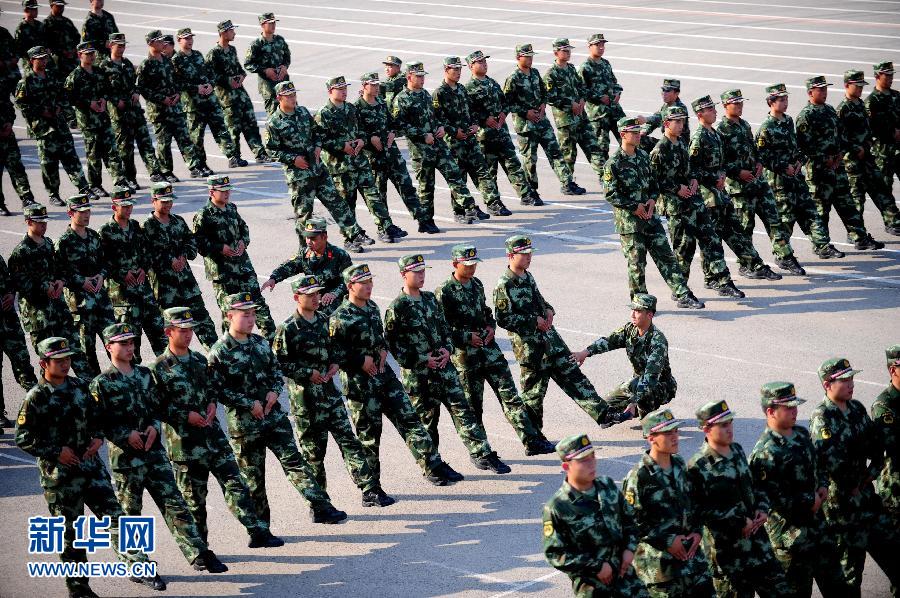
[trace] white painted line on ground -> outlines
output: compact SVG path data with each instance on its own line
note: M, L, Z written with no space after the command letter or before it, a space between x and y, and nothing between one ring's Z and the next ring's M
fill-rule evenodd
M35 465L38 463L33 459L27 459L19 457L18 456L0 452L0 458L3 458L22 463L30 465Z
M489 598L501 598L518 593L520 591L561 574L561 571L557 570L553 570L553 571L527 582L520 583L507 591L490 596Z

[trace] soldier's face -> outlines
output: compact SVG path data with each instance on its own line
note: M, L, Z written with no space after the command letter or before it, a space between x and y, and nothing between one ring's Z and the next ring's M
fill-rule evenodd
M83 211L74 211L70 212L71 223L75 226L80 227L86 227L89 225L91 214L91 210L87 210Z
M822 104L826 102L827 96L827 87L816 87L809 90L808 94L811 102L815 104Z
M110 343L106 345L112 359L119 361L127 362L131 361L134 355L134 339L129 339L124 341Z
M231 190L224 190L214 189L210 191L210 197L212 198L213 202L219 205L224 205L229 203Z
M568 63L571 57L571 49L559 49L554 51L554 54L558 61L562 63Z
M342 103L346 101L347 97L347 87L332 87L329 91L329 96L332 101Z
M310 294L304 294L298 293L294 294L294 298L300 310L311 311L317 310L320 304L321 294L318 292Z
M392 64L384 64L385 68L384 71L387 77L392 77L396 75L400 72L400 67L396 65Z
M463 263L455 263L454 268L457 279L468 280L474 277L477 269L477 264L467 265Z
M851 400L853 398L854 388L854 381L852 377L845 379L840 379L825 383L826 394L832 399L844 402Z
M698 113L698 117L701 122L706 125L714 124L717 116L716 110L714 107L704 109Z
M192 328L183 328L172 326L165 328L165 333L169 340L169 344L173 347L181 351L187 349L190 345L193 336L193 332Z
M380 83L368 83L364 84L362 88L364 93L370 97L377 97L380 93L381 86Z
M894 387L900 389L900 366L889 366L888 370L890 375L891 382Z
M425 279L425 270L419 271L409 271L402 274L405 286L411 289L421 289L424 287Z
M24 18L29 21L37 19L38 13L38 8L25 8L24 11Z
M61 4L51 4L50 9L50 14L54 16L62 16L64 13L65 5Z
M719 424L714 424L703 429L709 442L720 445L730 445L733 441L733 420Z
M64 358L40 360L40 365L44 371L44 378L50 380L62 380L68 375L71 365L71 361L70 357L62 357Z
M515 268L520 269L527 269L530 265L532 257L532 253L514 253L509 256L510 265Z
M163 201L156 198L153 202L154 210L157 214L164 217L169 215L172 208L173 202L169 201Z
M846 94L848 98L856 100L860 98L863 90L863 86L851 83L847 83L849 84L845 84Z
M730 118L737 118L742 116L743 108L743 102L735 102L731 103L725 104L724 108L726 116Z
M276 21L269 21L262 24L261 23L261 27L263 34L268 35L274 34L276 27Z
M895 74L881 73L875 76L876 85L881 89L888 89L892 86L894 75Z
M488 70L487 64L486 60L480 60L475 62L470 65L470 69L473 75L481 77L486 75Z
M43 57L41 58L31 59L31 63L32 67L35 72L45 72L48 61L48 57Z
M129 220L133 210L133 205L117 205L113 204L113 210L117 220Z
M96 12L103 8L105 3L104 0L91 0L90 4L92 9Z
M445 68L445 76L446 80L455 83L459 82L461 75L461 68Z
M30 234L37 236L42 237L46 234L47 226L47 222L42 222L31 220L27 220L27 227Z
M628 144L632 146L637 146L640 142L640 138L641 136L640 131L627 131L623 132L620 132L623 142Z
M652 321L653 313L647 310L631 310L631 320L634 325L643 330L649 327L649 326Z
M570 460L563 463L563 468L567 474L567 479L571 485L574 482L579 485L588 485L596 479L596 459L595 454L591 453L584 458L575 460Z
M194 39L192 35L187 37L181 38L178 41L181 49L186 52L190 52L193 47L193 43Z
M788 96L782 96L774 99L772 102L770 107L778 114L782 114L786 112L788 107Z
M226 41L230 42L234 40L236 33L235 29L230 29L220 34Z
M661 92L663 102L667 104L671 104L676 100L678 96L678 92L675 90L668 89Z
M649 436L648 440L653 448L659 453L672 455L678 453L679 449L679 435L678 430L672 430L670 431L653 434Z
M231 310L227 313L230 324L230 330L236 333L248 335L253 331L256 321L256 309L248 310Z
M605 43L597 43L589 45L589 53L592 58L597 59L602 57L605 51Z
M84 67L89 67L93 65L95 61L96 53L94 52L80 52L79 54L80 64Z
M776 407L767 409L767 416L771 418L773 423L777 429L785 430L791 428L795 425L797 417L797 407L777 406Z
M371 278L370 280L352 283L348 284L348 291L351 296L357 300L366 301L370 299L373 287L373 281Z
M327 243L327 234L319 234L305 237L306 245L308 249L319 255L323 254Z
M421 89L424 85L425 76L419 75L408 74L407 79L408 85L410 89Z
M110 53L113 58L118 59L122 57L124 53L126 46L125 44L114 43L109 45Z
M161 45L161 51L163 55L167 57L171 57L174 53L174 45L165 40Z
M296 109L297 102L296 98L296 94L286 94L282 95L278 95L278 99L281 110L287 113L292 112Z
M533 56L517 56L517 62L519 67L525 69L530 69L532 65L533 61Z
M673 119L665 121L665 127L667 131L672 133L676 137L680 136L683 130L685 121L684 119Z

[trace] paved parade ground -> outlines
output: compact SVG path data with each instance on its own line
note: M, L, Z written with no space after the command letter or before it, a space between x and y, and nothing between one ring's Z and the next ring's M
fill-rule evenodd
M108 0L106 6L130 41L126 54L136 65L145 55L144 33L158 27L168 34L188 25L196 35L195 48L204 53L216 42L216 22L231 18L239 28L234 44L241 55L258 34L257 13L274 11L292 52L291 79L299 89L298 102L315 111L326 102L325 80L339 74L354 82L348 98L355 100L361 73L379 69L386 53L425 63L429 91L440 83L443 57L480 49L489 55L489 74L501 83L514 67L514 45L534 43L536 67L543 73L552 62L551 41L559 36L571 39L575 66L585 60L588 35L602 31L608 40L606 53L624 90L621 101L628 115L648 114L659 108L661 79L680 78L683 102L739 86L747 99L744 116L756 129L766 114L764 86L786 82L793 117L806 102L803 80L816 74L833 82L828 101L835 106L842 96L841 73L850 68L862 68L871 84L873 63L900 59L900 0L799 0L791 7L771 0L658 0L642 3L547 0L380 0L298 1ZM504 477L474 469L445 412L441 421L441 455L467 479L444 489L426 483L392 425L385 426L381 455L383 487L398 503L383 509L364 507L332 441L327 460L329 495L349 519L337 526L311 524L306 506L270 455L267 481L274 533L287 541L281 548L248 550L245 531L226 509L220 490L212 488L209 500L210 546L231 570L222 575L198 574L185 562L160 519L156 559L169 587L164 595L126 581L93 581L92 586L100 596L449 596L571 596L569 580L546 563L541 550L541 507L563 481L557 456L527 457L489 389L485 391L485 424L491 445L513 470ZM830 222L831 239L847 258L819 260L797 226L792 242L807 276L768 281L742 278L732 252L725 248L730 269L746 300L726 299L703 287L698 256L691 275L692 287L707 309L677 310L655 266L648 266L648 289L659 298L658 327L667 335L678 394L670 406L677 417L688 419L681 438L681 453L688 459L704 439L692 415L700 403L726 399L736 413L735 436L749 454L765 424L758 397L762 382L790 380L807 403L799 408L803 425L823 395L815 370L828 357L845 356L857 370L855 397L867 407L888 382L883 349L900 341L900 237L886 235L878 210L869 201L864 212L868 231L887 246L880 251L855 251L835 213ZM588 194L563 197L542 152L539 170L544 207L521 207L502 172L498 184L513 215L468 226L452 223L449 190L439 176L435 221L444 234L421 235L392 187L388 198L396 223L411 234L396 245L378 243L352 259L369 263L376 277L373 298L383 310L400 291L397 257L421 251L430 263L425 288L431 290L450 275L450 246L467 240L476 243L483 261L477 274L490 292L506 265L503 240L514 233L531 234L535 247L531 271L557 313L555 324L573 352L626 323L629 317L626 269L612 215L595 174L580 154L575 175ZM28 579L27 516L48 514L33 458L16 448L10 429L0 439L0 597L64 596L64 581ZM261 280L298 248L281 166L252 164L229 172L237 187L231 196L250 228L249 253ZM631 422L603 431L552 383L545 402L545 435L553 441L584 431L600 446L598 471L620 482L647 445ZM631 374L624 350L590 358L583 369L602 395ZM206 202L206 186L189 175L176 151L177 199L173 210L188 218ZM20 204L6 176L2 187L15 216L0 219L0 252L6 259L25 231ZM15 128L37 200L46 203L36 150L19 115ZM264 294L277 322L293 310L288 282ZM863 584L863 596L888 596L887 577L869 560ZM3 382L12 420L24 396L4 357ZM20 2L0 0L2 25L12 31L20 17ZM219 317L199 258L192 263L211 315ZM48 236L57 239L69 222L62 208L52 207ZM207 134L209 167L226 173L227 161ZM71 1L65 12L79 28L87 10L85 0ZM754 241L764 261L774 266L767 236L759 226ZM97 228L110 217L109 204L96 202L90 226ZM145 187L132 215L142 222L152 210ZM262 125L265 115L253 74L246 81ZM356 214L371 237L377 231L361 200ZM519 379L506 331L498 329L498 339ZM144 514L160 514L146 495ZM62 197L76 192L63 175ZM336 225L329 226L331 242L341 243ZM113 560L107 550L91 560ZM145 363L152 355L143 342ZM150 184L143 170L138 182Z

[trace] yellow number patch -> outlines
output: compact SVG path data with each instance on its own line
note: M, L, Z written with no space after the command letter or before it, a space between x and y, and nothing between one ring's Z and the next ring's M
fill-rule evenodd
M17 424L21 426L22 425L24 425L26 421L26 417L24 413L23 413L18 416L17 420Z
M625 499L630 505L634 505L635 501L635 496L633 491L632 490L628 490L625 494Z
M547 521L549 522L544 522L543 527L543 534L546 538L547 537L551 536L554 532L552 522Z
M823 428L820 433L821 438L826 440L831 438L831 433L829 429L825 428Z

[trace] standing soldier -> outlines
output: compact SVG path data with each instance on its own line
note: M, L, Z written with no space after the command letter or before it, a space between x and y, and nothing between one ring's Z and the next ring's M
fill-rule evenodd
M574 183L572 171L564 158L550 123L545 114L547 101L545 85L538 71L532 68L534 52L531 44L521 44L516 46L517 69L507 77L503 89L509 110L513 115L513 121L526 179L534 192L538 191L537 164L537 147L542 147L561 185L561 192L566 195L580 195L586 193L585 189Z
M893 62L885 61L874 65L875 89L864 101L874 136L872 150L876 163L884 179L885 187L892 190L895 176L900 178L900 91L892 89L894 74Z
M881 213L885 226L885 231L890 234L900 236L900 215L892 193L893 179L888 184L876 163L873 151L875 138L865 104L861 98L863 87L867 84L862 71L852 69L845 72L843 78L845 90L845 96L837 107L837 112L843 137L844 163L849 180L851 193L860 213L863 213L867 193Z
M277 20L273 13L262 13L258 18L262 32L260 36L252 42L246 53L244 67L247 71L258 74L258 89L264 101L266 112L271 116L278 107L275 86L280 82L288 80L288 69L291 63L291 53L286 41L282 36L275 34Z
M239 60L236 49L230 45L235 36L235 25L228 19L217 24L219 39L217 43L206 55L205 60L210 70L216 93L224 111L225 121L235 145L236 155L240 164L240 138L242 134L258 163L268 162L269 158L264 149L252 102L243 84L246 74Z
M66 285L65 295L79 332L81 351L90 367L90 376L84 379L93 378L101 373L97 356L96 337L102 335L104 329L115 322L115 315L105 283L108 273L101 237L97 231L89 227L92 206L85 195L75 195L67 199L70 224L58 240L57 259L60 273Z
M78 65L77 46L81 40L78 30L70 19L64 15L66 0L50 0L50 14L43 22L46 45L51 54L58 75L63 81ZM71 129L75 128L77 124L74 111L68 101L64 107L64 114Z
M422 63L408 63L406 73L407 86L394 97L392 103L392 115L399 131L407 137L412 164L418 181L419 200L430 224L434 225L434 204L435 170L439 170L451 189L451 200L455 222L470 225L480 219L489 218L487 214L479 214L476 209L475 202L466 185L465 177L443 139L447 132L436 116L432 96L423 88L426 72Z
M500 402L504 414L525 448L527 455L547 454L553 452L554 448L532 421L517 391L508 363L494 337L497 325L491 309L487 306L483 284L475 275L477 265L481 261L473 244L455 245L451 250L453 271L448 279L435 290L435 296L446 320L453 349L451 360L457 371L462 389L478 423L483 427L483 407L484 385L488 383Z
M152 377L158 394L161 412L166 418L163 428L168 456L172 463L177 485L197 525L201 537L206 542L208 535L206 502L210 473L219 482L228 508L249 533L249 548L282 546L284 542L270 533L268 523L257 517L255 505L248 489L241 476L237 463L216 415L218 388L204 356L189 349L196 322L189 307L172 307L164 311L168 347L151 368Z
M81 41L90 43L103 54L109 54L109 50L106 42L110 39L112 35L120 31L112 14L104 10L105 0L90 0L90 9L83 24L81 32Z
M472 75L471 80L465 86L472 118L479 127L476 138L485 157L491 178L496 182L498 169L498 165L501 166L520 199L522 205L542 206L543 202L535 190L529 184L512 142L506 122L506 117L509 111L503 90L495 80L488 76L487 57L479 49L467 55L466 60Z
M793 120L786 113L788 105L788 93L784 84L774 84L766 88L766 101L770 110L768 115L757 131L755 138L759 160L765 168L769 183L775 194L776 204L782 222L789 234L793 234L794 224L798 224L813 244L815 253L820 259L843 258L845 254L832 245L827 227L823 223L810 194L808 185L800 170L805 160L799 150Z
M884 465L876 482L876 489L882 501L886 521L885 529L897 531L900 527L900 433L896 419L900 414L900 343L887 349L887 369L890 377L889 386L878 395L872 405L872 418L884 452Z
M578 72L583 81L586 104L585 108L586 114L598 140L601 159L604 163L608 159L610 142L609 137L611 133L621 145L621 140L617 126L617 121L625 116L620 100L623 89L616 79L610 63L603 57L607 41L602 33L592 34L588 41L589 57L579 68Z
M37 0L22 0L23 14L23 18L19 23L15 31L15 38L18 50L18 56L22 59L22 64L27 72L29 65L28 51L32 48L38 46L46 46L47 42L43 23L38 20L38 11L39 5ZM55 73L55 69L50 67L51 71ZM60 78L65 79L64 75Z
M0 342L0 353L4 353L9 360L16 380L26 392L37 383L23 335L21 322L15 308L16 288L5 261L0 255L0 331L2 338ZM13 427L13 423L7 416L2 382L0 382L0 429ZM0 374L2 374L2 355L0 355Z
M189 27L177 30L177 38L181 50L173 56L173 64L177 86L182 89L181 96L185 107L187 123L191 139L195 146L201 163L206 164L207 160L204 145L205 130L208 125L214 138L229 162L229 168L243 167L249 164L238 156L236 142L231 136L225 124L222 110L217 97L213 92L213 77L201 52L193 50L194 35Z
M111 219L100 228L104 265L107 277L105 282L113 305L117 321L131 324L135 333L135 363L141 363L140 346L141 331L145 334L155 355L161 355L166 345L163 321L147 277L150 257L139 222L131 218L134 202L131 192L124 188L115 188L112 193L113 214Z
M115 186L131 189L113 134L107 106L109 88L104 73L93 65L98 51L88 43L82 42L77 46L80 65L71 72L65 82L65 87L69 100L76 111L79 126L84 137L85 150L88 168L88 179L92 192L99 197L109 197L109 193L102 187L102 173L101 168L105 164L113 179Z
M680 99L680 79L664 79L661 88L663 104L657 112L647 117L637 117L642 124L641 133L641 147L649 153L659 141L650 135L657 127L664 131L665 117L669 109L674 106L681 107L687 114L687 107ZM690 143L690 134L689 125L686 121L679 137L687 148Z
M149 279L158 307L163 310L176 307L185 307L192 312L192 327L204 348L208 351L218 338L218 334L207 310L197 282L188 260L192 260L198 256L197 242L183 217L170 212L176 197L170 182L154 183L151 192L153 211L144 222L142 230L149 261Z
M670 598L715 598L715 591L709 569L709 564L701 547L702 522L696 516L684 459L679 454L679 429L682 423L674 417L669 409L660 409L645 415L641 421L642 432L650 447L625 477L622 488L626 502L632 507L637 525L639 542L635 551L634 566L639 579L645 583L651 596Z
M521 396L532 421L539 430L543 427L543 402L551 379L598 424L619 421L606 402L598 395L594 387L575 363L570 359L571 351L553 326L555 310L543 297L532 274L528 272L531 262L533 248L531 239L523 235L515 235L506 239L505 244L509 265L498 281L493 292L493 299L498 325L509 332L514 354L521 368Z
M836 109L827 103L827 83L823 75L807 79L806 87L809 100L797 117L797 142L799 151L809 160L806 166L806 179L823 225L827 230L831 208L834 207L848 232L848 241L854 243L856 250L882 249L884 244L874 240L865 228L861 211L852 196L849 181L843 163L845 136Z
M61 163L73 184L81 193L90 194L91 198L96 198L90 190L74 145L74 141L62 115L63 83L47 70L47 62L50 54L44 46L37 46L28 50L30 69L26 69L25 77L18 83L16 91L16 102L25 117L31 135L37 142L43 182L49 194L49 203L58 206L66 205L59 196L59 167Z
M769 507L768 518L765 524L776 558L782 563L791 592L787 596L799 598L811 596L814 576L822 581L821 570L822 516L820 508L827 495L827 481L818 466L815 450L808 429L796 425L797 407L806 401L797 397L794 384L786 382L771 382L761 386L761 404L766 417L767 428L760 436L750 456L750 465L755 489L763 495ZM828 591L827 586L819 590Z
M16 115L15 108L10 97L5 90L0 89L0 177L4 170L8 170L12 184L24 207L36 202L23 164L20 149L13 128ZM2 189L0 187L0 214L10 217L11 213L6 205Z
M711 401L697 410L698 425L705 435L705 442L690 460L687 469L691 498L697 520L703 524L704 546L709 557L716 591L719 596L752 596L755 591L764 597L777 597L789 595L789 590L782 567L775 557L767 533L761 529L766 522L770 506L765 495L754 487L751 470L742 447L733 440L733 414L725 401Z
M193 219L193 232L198 251L204 258L206 276L213 286L216 302L222 311L222 330L228 330L226 296L241 291L250 293L255 302L254 311L261 334L268 340L274 337L275 325L267 305L261 296L258 280L247 250L250 242L249 228L238 212L234 203L230 201L230 193L233 187L228 176L214 175L207 178L207 185L209 189L209 199L202 209L196 212Z
M772 190L763 174L763 166L758 157L756 144L750 125L742 116L745 99L740 89L730 89L721 94L724 114L717 127L717 132L721 136L723 149L723 168L726 174L726 189L732 200L745 237L752 238L757 215L762 222L769 236L778 267L794 274L805 275L805 271L797 260L790 242L790 235L779 217Z
M543 551L546 559L551 565L569 576L575 595L581 597L647 598L649 594L644 584L637 576L632 566L638 544L640 531L635 521L633 509L611 478L597 475L595 449L585 434L566 437L556 445L556 452L561 459L566 478L562 486L543 507Z
M61 337L50 337L38 343L37 352L42 373L41 380L26 396L18 415L15 440L20 449L37 457L41 484L52 516L63 516L65 520L64 548L60 556L61 562L87 563L86 550L73 547L76 518L83 516L86 505L98 519L110 518L110 543L118 559L128 564L148 562L146 554L138 551L119 552L119 517L126 514L118 502L107 470L98 454L103 442L99 410L95 401L89 397L88 382L69 374L71 358L78 350ZM66 577L66 584L70 598L90 598L98 596L89 588L89 577ZM146 585L155 590L166 590L166 583L157 575L152 577L128 578L134 582Z
M4 27L0 26L0 95L7 96L11 94L15 91L16 85L21 78L18 62L19 57L18 52L18 47L12 34Z
M165 179L172 183L179 182L173 173L171 154L167 156L164 148L170 147L173 137L177 143L190 171L190 176L196 178L212 174L202 161L202 157L189 136L186 122L180 99L180 91L175 80L175 71L171 61L163 55L164 44L163 35L159 29L150 32L145 36L149 49L149 55L138 67L136 73L136 88L147 102L148 117L154 126L157 148L157 158Z
M385 80L383 84L384 100L389 107L393 105L393 100L406 86L406 79L405 75L402 71L402 60L395 56L389 55L381 62L384 66Z
M125 513L137 517L142 511L144 490L148 492L160 511L168 528L181 552L195 570L221 573L229 570L209 548L176 485L172 467L162 446L159 420L172 417L162 411L158 391L150 369L133 363L135 330L129 323L117 323L104 329L104 341L111 360L110 367L91 381L89 388L99 414L103 434L109 441L109 460L117 497Z
M339 196L332 180L320 159L323 133L307 109L297 104L296 89L291 81L282 81L276 87L278 107L267 121L265 148L272 160L281 162L290 195L291 202L296 218L296 229L299 238L307 219L312 216L314 199L318 197L340 227L344 240L344 246L350 251L357 253L363 252L363 245L374 243L365 233L356 221L355 213L349 209L348 204Z
M467 174L478 188L490 215L501 216L508 216L512 214L502 202L496 180L496 172L491 176L486 159L476 139L476 135L480 127L470 113L468 97L464 87L459 84L462 66L461 60L456 56L444 58L444 79L440 86L434 90L433 101L437 121L444 123L446 130L444 138L463 173ZM487 219L484 213L476 204L475 209L479 219Z
M275 356L265 338L252 333L256 320L256 307L250 293L241 292L226 296L222 304L227 310L228 329L210 351L208 362L212 374L218 376L221 399L226 408L230 440L243 476L254 500L258 517L268 525L272 521L266 490L266 448L273 452L289 480L309 505L311 517L314 523L334 524L346 519L346 513L335 508L323 488L316 482L314 473L298 451L287 415L278 400L284 381Z
M278 328L273 346L281 370L287 378L291 411L295 420L300 450L313 471L317 482L322 488L326 488L326 473L324 463L330 433L339 447L349 474L362 493L362 506L388 506L396 501L384 492L369 465L362 445L351 427L348 412L332 379L338 374L338 366L334 359L328 332L328 317L318 311L321 292L324 288L318 276L302 275L290 284L297 309Z

